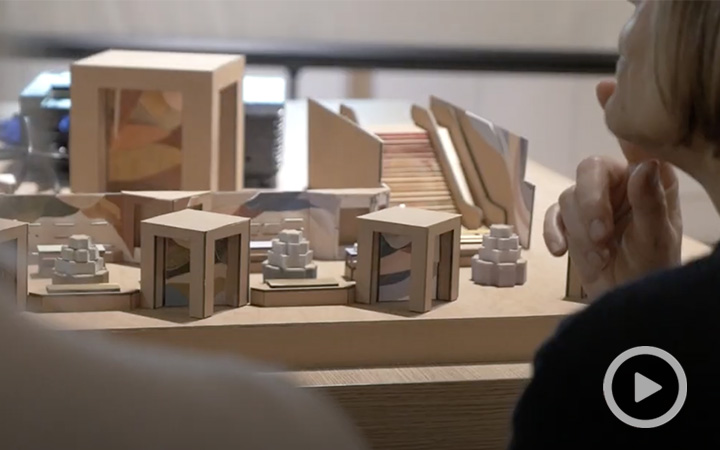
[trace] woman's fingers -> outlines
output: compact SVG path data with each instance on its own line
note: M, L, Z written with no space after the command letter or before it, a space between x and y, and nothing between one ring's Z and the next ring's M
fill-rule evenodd
M584 160L578 165L576 177L575 196L579 217L585 227L588 239L595 244L601 245L613 236L614 228L614 212L615 208L613 197L623 198L614 194L623 184L626 166L610 158L592 157Z
M660 162L660 176L665 192L665 197L667 205L667 213L670 220L678 235L682 235L682 215L679 197L679 181L675 170L671 164L664 162Z
M590 237L585 218L579 205L576 193L576 187L574 186L561 193L559 204L562 221L566 229L567 245L574 263L584 279L589 281L595 279L598 274L606 265L610 257L608 246L594 242Z
M544 222L544 229L543 236L547 247L551 254L555 256L561 256L565 254L567 250L566 232L560 213L560 208L558 203L554 203L546 212Z
M664 246L671 245L669 233L672 232L668 213L669 207L664 186L661 179L660 164L657 160L651 160L638 165L630 176L628 184L628 200L632 209L633 239L642 245L645 251L653 253L662 250Z

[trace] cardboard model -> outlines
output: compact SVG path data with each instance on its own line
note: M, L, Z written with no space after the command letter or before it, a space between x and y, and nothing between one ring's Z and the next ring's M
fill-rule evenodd
M141 224L142 241L141 280L141 306L150 309L164 306L165 296L165 278L167 239L187 242L190 254L189 313L192 318L205 318L211 316L214 311L215 264L216 260L216 241L227 238L227 270L225 282L225 297L228 307L239 307L248 303L249 287L250 219L246 218L191 209L186 209L145 220Z
M123 240L129 249L133 250L140 247L140 224L142 220L189 208L209 211L211 203L211 193L207 191L192 192L188 191L122 191L122 210L123 210L121 231Z
M108 50L78 61L71 65L71 122L76 125L70 129L70 146L73 154L70 165L70 187L74 193L97 193L121 190L235 190L243 188L244 154L244 112L242 100L242 85L245 62L245 56ZM167 115L177 117L177 123L167 124ZM145 101L140 97L148 92L153 95ZM113 148L108 144L112 136L124 138L113 140ZM130 128L124 134L120 128L123 124ZM131 123L126 122L131 114L135 115Z
M520 239L521 246L526 249L530 247L530 242L535 191L535 186L525 180L525 171L528 154L527 140L498 126L491 122L433 96L431 100L431 109L440 126L447 129L463 168L466 172L469 188L476 202L481 207L486 225L499 224L508 224L513 226Z
M454 301L458 296L461 216L457 214L403 207L392 207L359 217L358 249L355 276L357 290L356 299L357 303L373 304L378 302L378 287L380 234L387 234L409 236L411 243L411 254L409 306L410 311L422 313L431 310L433 300ZM437 292L432 292L433 281L435 277L436 242L439 238L439 263L437 267Z
M483 242L477 254L473 257L471 262L473 282L484 286L511 287L525 284L527 277L527 261L521 258L521 251L518 234L513 233L512 227L508 225L497 224L491 226L490 233L483 236Z
M57 285L68 284L93 284L108 283L109 279L109 273L105 264L104 258L100 255L100 251L89 236L83 235L71 235L68 241L68 245L62 245L60 254L55 260L52 275L52 283Z
M19 308L24 309L27 301L28 287L28 224L21 221L0 219L0 295L4 301L10 302Z

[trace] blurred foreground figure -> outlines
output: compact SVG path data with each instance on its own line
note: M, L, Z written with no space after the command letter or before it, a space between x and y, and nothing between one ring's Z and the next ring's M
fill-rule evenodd
M162 349L127 345L97 336L43 330L3 305L0 309L0 448L10 450L30 449L35 450L203 450L248 449L346 450L365 449L364 444L340 412L323 399L279 380L277 376L260 373L259 369L237 359L199 356Z

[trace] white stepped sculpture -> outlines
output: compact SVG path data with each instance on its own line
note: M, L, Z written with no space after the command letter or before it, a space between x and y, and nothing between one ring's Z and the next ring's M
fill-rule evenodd
M501 287L510 287L525 284L527 276L527 262L520 258L521 254L518 235L514 233L511 225L492 225L489 234L484 235L482 244L477 254L473 256L471 263L472 271L472 279L476 284Z
M277 238L272 240L272 247L268 252L268 259L262 263L263 280L274 279L304 279L317 277L317 266L313 262L313 251L309 249L309 242L304 238L301 230L291 230L287 229L280 232Z
M60 257L56 258L52 276L52 284L86 284L107 283L109 279L109 274L105 265L104 258L100 256L99 249L92 242L91 237L84 235L74 235L69 238L69 245L63 245L61 249L61 253Z

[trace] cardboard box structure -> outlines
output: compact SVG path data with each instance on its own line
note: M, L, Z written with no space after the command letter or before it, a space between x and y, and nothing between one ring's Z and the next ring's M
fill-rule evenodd
M70 188L75 193L101 193L122 190L235 190L243 188L244 154L244 115L242 92L245 58L240 55L226 55L109 50L75 62L71 67L71 120L70 145L73 155L70 164Z
M453 301L458 297L460 244L461 227L460 215L449 213L402 207L392 207L359 217L359 222L357 263L355 273L356 289L356 299L358 303L373 304L378 302L379 248L380 234L388 234L408 236L412 245L410 276L409 310L420 313L429 311L432 307L432 300ZM436 242L439 238L439 262L436 270L435 263ZM437 274L436 293L431 287Z
M141 240L140 231L140 221L157 216L189 208L209 211L211 204L211 196L209 191L200 191L196 192L186 191L122 191L122 198L123 204L122 227L123 239L129 250L133 250L140 247ZM141 259L134 256L135 261Z
M226 259L227 269L225 284L225 301L229 307L239 307L248 303L249 287L249 258L250 220L246 218L190 209L186 209L142 221L141 306L150 309L164 306L165 296L165 277L167 240L171 239L178 243L185 241L190 253L189 288L189 315L194 318L205 318L213 314L215 304L214 300L216 245L218 240L227 239Z
M248 189L234 192L179 191L129 192L90 194L52 194L0 195L0 218L12 219L17 218L29 223L29 244L31 263L39 259L41 267L46 273L54 264L54 259L72 234L87 234L99 247L106 262L124 263L140 263L140 221L185 208L191 208L250 218L252 244L266 249L257 251L257 269L258 273L270 242L283 229L301 229L308 238L315 258L321 260L344 260L345 249L355 243L357 231L357 216L386 207L388 203L388 188L353 190L315 190L290 192Z
M28 224L15 220L0 219L0 294L2 300L14 305L20 309L24 309L26 304L28 291Z

